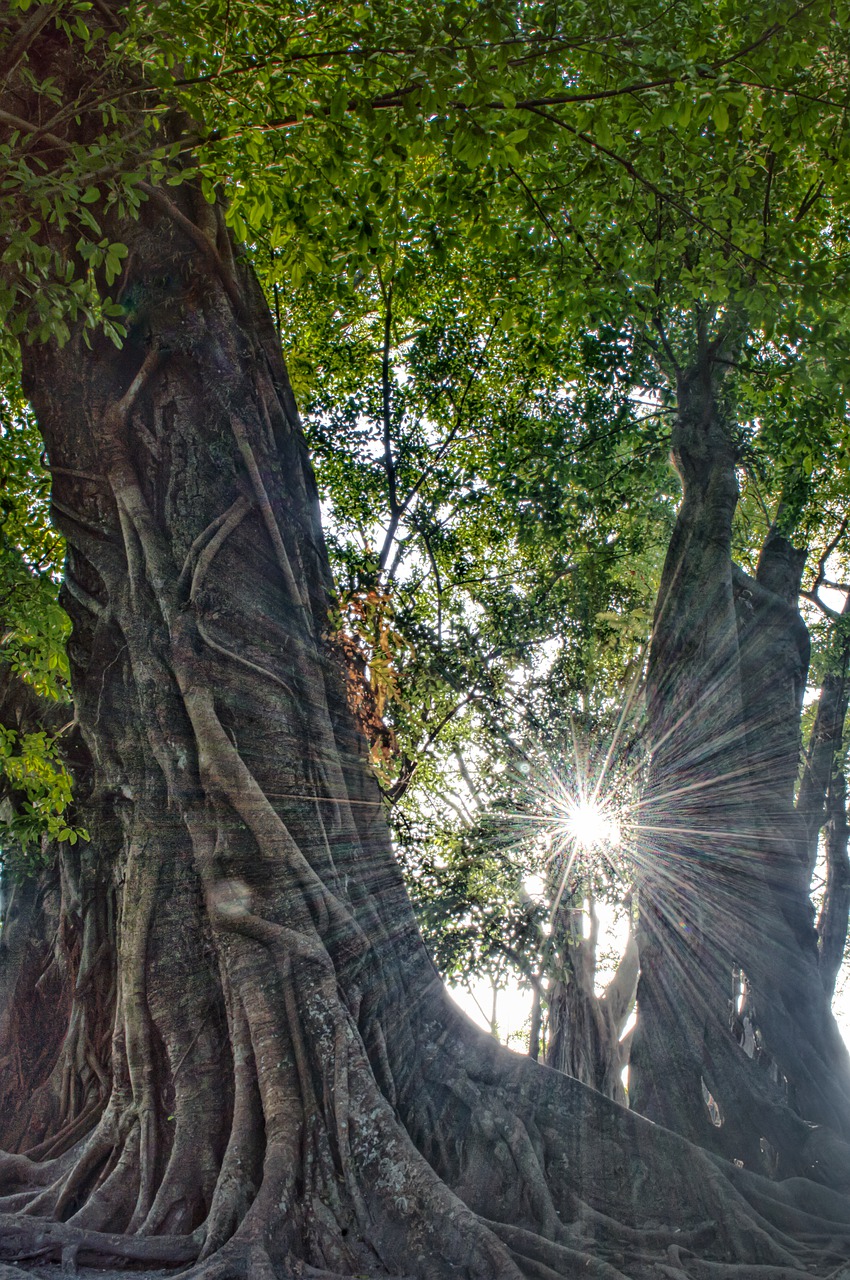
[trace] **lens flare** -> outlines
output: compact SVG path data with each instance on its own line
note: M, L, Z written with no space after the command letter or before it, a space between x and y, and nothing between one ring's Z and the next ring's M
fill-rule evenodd
M606 806L592 801L582 800L568 804L565 823L566 833L568 837L586 851L605 846L617 847L620 842L620 825L616 818L606 810Z

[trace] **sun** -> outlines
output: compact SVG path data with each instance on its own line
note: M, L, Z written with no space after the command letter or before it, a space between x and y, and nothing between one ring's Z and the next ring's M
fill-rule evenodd
M618 822L604 805L588 800L572 801L567 807L565 827L568 838L587 851L602 846L616 847L620 842L620 827Z

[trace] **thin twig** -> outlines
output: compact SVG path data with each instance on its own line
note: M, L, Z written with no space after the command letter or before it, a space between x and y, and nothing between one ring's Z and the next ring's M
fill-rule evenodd
M810 590L815 593L824 581L827 561L837 548L847 529L850 516L844 516L840 522L836 534L826 546L818 561L815 579Z

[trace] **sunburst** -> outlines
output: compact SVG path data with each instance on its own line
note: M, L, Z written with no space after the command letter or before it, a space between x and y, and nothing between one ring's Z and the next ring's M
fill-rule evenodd
M569 803L566 810L565 825L569 838L587 852L608 847L615 849L620 845L621 831L619 820L609 804L592 799L578 799Z

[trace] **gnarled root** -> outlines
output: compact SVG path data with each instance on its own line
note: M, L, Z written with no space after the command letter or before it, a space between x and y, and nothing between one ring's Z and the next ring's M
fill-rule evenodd
M106 1262L137 1263L178 1267L197 1258L198 1244L190 1237L172 1237L164 1236L140 1238L83 1230L68 1224L1 1214L0 1219L0 1259L13 1262L36 1261L61 1261L69 1269L77 1263L102 1264Z

